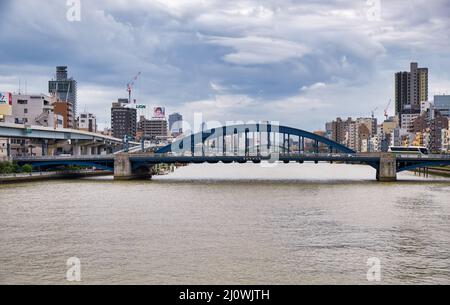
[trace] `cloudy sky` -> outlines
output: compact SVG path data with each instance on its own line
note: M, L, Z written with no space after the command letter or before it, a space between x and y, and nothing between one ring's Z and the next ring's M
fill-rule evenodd
M181 112L190 121L195 112L202 112L206 120L226 121L275 120L291 126L312 130L323 129L324 122L338 116L369 116L373 109L378 108L376 115L381 118L389 99L393 97L393 72L409 69L409 61L418 61L420 66L430 67L430 94L450 92L450 0L260 0L81 0L81 21L70 22L67 17L69 7L66 0L0 0L0 41L0 90L17 91L21 80L23 90L26 81L28 93L47 93L47 80L54 76L56 65L68 65L70 75L77 79L79 86L79 109L97 113L100 125L109 124L110 103L120 97L127 97L126 85L138 71L143 73L136 85L134 97L144 104L166 106L168 112Z

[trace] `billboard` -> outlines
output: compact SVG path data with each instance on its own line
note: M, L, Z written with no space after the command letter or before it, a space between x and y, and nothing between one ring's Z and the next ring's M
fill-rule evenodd
M165 118L165 108L163 107L155 107L154 110L153 118Z
M0 90L0 105L12 105L12 94L8 92L1 92Z
M9 115L13 114L12 113L12 107L11 109L12 101L12 94L8 92L1 92L0 90L0 116Z

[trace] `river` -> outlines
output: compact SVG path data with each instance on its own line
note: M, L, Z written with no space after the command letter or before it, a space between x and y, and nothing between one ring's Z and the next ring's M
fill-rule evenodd
M381 284L433 283L450 285L450 179L417 177L410 173L400 174L398 183L386 184L375 182L375 171L365 166L318 164L281 164L272 168L259 165L219 165L195 165L179 169L171 175L156 177L151 181L114 182L111 177L34 182L0 186L0 284L66 284L67 259L75 257L81 261L82 284L368 284L368 259L378 258Z

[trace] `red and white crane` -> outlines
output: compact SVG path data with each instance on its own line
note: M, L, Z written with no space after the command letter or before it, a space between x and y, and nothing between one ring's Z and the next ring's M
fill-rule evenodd
M389 117L389 116L388 112L390 107L392 103L392 99L390 99L388 104L386 108L385 107L384 115L386 119L386 121Z
M129 104L131 104L131 97L134 85L136 81L137 81L141 74L141 72L140 72L130 81L131 82L127 84L127 90L129 94Z

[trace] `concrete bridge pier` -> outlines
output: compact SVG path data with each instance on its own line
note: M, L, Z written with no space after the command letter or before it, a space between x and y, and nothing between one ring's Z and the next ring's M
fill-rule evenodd
M129 154L123 153L124 154L119 154L115 156L114 161L114 180L122 180L145 179L149 179L152 177L151 172L151 168L145 167L141 167L134 171L130 158Z
M393 182L397 181L397 163L395 154L389 153L382 153L380 159L379 167L377 171L377 180L381 182Z

